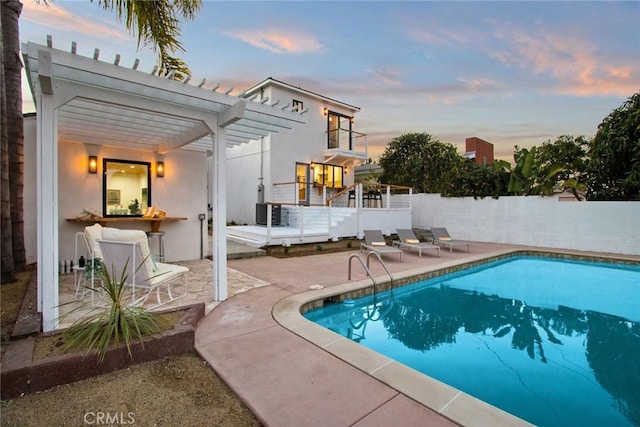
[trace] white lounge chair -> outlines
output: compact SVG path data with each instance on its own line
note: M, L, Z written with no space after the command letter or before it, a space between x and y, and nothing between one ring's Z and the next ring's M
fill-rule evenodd
M363 230L365 238L365 243L361 243L360 247L361 251L366 250L378 253L379 255L386 254L399 254L400 258L400 261L402 261L402 250L387 245L383 235L380 230Z
M438 228L432 227L431 230L434 239L434 243L440 245L449 247L451 253L453 248L459 246L467 246L467 252L470 252L470 243L466 241L452 239L448 232L447 232L446 228Z
M98 241L103 258L104 268L112 275L117 275L111 279L118 279L125 270L127 285L131 287L132 297L132 305L141 307L155 290L157 304L148 308L155 308L187 295L187 278L186 273L190 270L186 267L172 264L154 262L149 250L145 233L137 230L126 230L140 233L136 239L128 239L128 241L102 240ZM174 296L172 285L180 279L183 290L179 295ZM169 298L163 301L163 294Z
M401 249L414 249L418 250L419 257L422 257L422 250L431 249L436 250L438 258L440 255L440 247L432 243L426 242L420 242L411 229L396 229L399 239L392 242L393 245Z

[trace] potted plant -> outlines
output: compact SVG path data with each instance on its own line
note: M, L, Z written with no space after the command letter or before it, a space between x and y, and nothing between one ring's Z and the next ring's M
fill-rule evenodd
M131 215L137 215L141 214L140 205L140 204L137 198L136 198L130 202L132 203L128 205L128 209L129 209Z

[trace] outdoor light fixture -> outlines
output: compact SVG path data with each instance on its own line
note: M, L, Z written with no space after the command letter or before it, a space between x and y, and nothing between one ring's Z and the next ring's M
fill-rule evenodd
M323 113L326 117L328 114L328 109L326 108L323 109Z
M156 168L156 176L160 178L164 177L164 161L157 161Z
M97 156L88 156L88 173L92 174L96 174L97 172Z

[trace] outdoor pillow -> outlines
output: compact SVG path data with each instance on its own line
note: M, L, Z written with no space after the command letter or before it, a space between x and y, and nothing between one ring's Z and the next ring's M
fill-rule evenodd
M448 241L452 240L451 237L440 237L439 240L444 241Z
M386 242L382 241L382 242L375 241L371 243L371 246L386 246Z
M411 244L418 244L420 241L417 239L406 239L406 243Z
M125 242L139 242L145 269L149 278L153 277L154 273L157 269L154 264L149 247L147 237L145 232L140 230L125 230L114 228L103 228L102 237L103 240L107 240ZM138 260L138 262L142 262L142 260Z
M100 250L99 244L96 242L102 238L102 233L103 227L98 223L93 224L93 225L85 227L84 231L85 237L89 246L93 258L102 258L102 254Z

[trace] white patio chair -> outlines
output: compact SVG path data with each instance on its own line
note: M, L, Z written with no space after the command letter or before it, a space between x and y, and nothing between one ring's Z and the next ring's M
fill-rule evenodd
M97 282L101 283L101 278L95 274L96 266L101 260L102 256L97 241L101 236L102 226L97 223L93 225L85 227L84 232L77 232L75 236L75 256L73 261L77 263L73 268L76 299L81 300L89 293L91 294L91 302L94 303L94 299ZM85 266L80 266L79 263L80 256L86 256L85 262Z
M132 241L124 241L102 240L98 241L103 257L104 268L113 276L111 280L118 280L125 270L126 284L131 287L131 304L135 306L142 306L155 290L157 304L148 308L156 308L183 297L187 294L187 267L171 264L154 262L147 246L145 250L140 238ZM172 285L181 279L183 291L179 295L174 296ZM162 294L168 294L168 299L163 301ZM140 232L146 243L146 236L144 232Z

